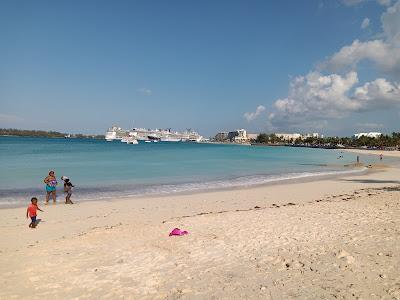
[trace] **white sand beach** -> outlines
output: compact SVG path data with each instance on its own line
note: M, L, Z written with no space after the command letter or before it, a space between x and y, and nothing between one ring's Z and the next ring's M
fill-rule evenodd
M341 149L341 151L344 151L353 153L357 153L367 155L383 155L384 158L386 156L391 157L396 157L400 158L400 151L396 151L380 150L361 149Z
M78 203L73 205L40 205L45 212L38 215L41 221L36 229L29 229L24 208L0 209L0 270L2 274L0 289L0 299L289 299L400 299L400 170L395 168L388 168L383 171L372 171L365 175L304 182L184 195ZM180 237L169 237L168 233L175 227L188 230L190 234Z

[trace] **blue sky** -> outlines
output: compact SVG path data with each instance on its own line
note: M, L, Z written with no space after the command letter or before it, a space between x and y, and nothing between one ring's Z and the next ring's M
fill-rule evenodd
M253 132L295 131L299 132L316 131L328 134L350 135L357 131L388 131L399 130L400 108L399 84L400 49L397 40L400 24L392 20L400 10L400 5L395 1L382 0L254 1L20 1L0 1L0 127L54 130L70 132L103 133L112 123L125 127L192 128L209 137L218 131L244 127ZM347 45L352 51L352 55L340 50ZM382 16L391 9L390 16L382 21ZM396 57L391 61L381 61L386 56ZM315 89L315 82L324 83ZM373 54L383 50L382 56Z

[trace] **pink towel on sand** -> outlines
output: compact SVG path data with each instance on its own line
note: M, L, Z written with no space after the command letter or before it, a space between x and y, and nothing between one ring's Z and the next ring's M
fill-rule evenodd
M182 231L182 230L178 228L174 228L170 233L169 236L180 236L188 234L188 232L186 231Z

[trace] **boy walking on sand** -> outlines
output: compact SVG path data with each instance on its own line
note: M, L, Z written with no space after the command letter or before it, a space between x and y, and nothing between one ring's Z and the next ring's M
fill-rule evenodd
M43 212L37 205L38 200L36 199L38 198L34 197L31 200L31 204L29 205L27 209L26 216L28 219L28 215L31 219L31 223L29 225L30 228L35 228L36 226L37 209L38 210L42 212Z

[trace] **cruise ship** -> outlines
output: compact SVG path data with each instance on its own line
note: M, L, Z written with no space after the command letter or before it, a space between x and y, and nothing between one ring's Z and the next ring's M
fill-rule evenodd
M120 127L115 126L111 126L107 131L105 135L105 139L106 141L121 140L124 138L129 136L129 132L125 130L124 130Z
M173 131L172 132L171 128L167 129L157 129L135 128L131 129L130 131L124 130L120 127L114 126L107 130L105 137L106 141L120 140L125 143L128 138L130 139L135 138L139 141L152 142L159 142L157 141L166 142L201 142L204 138L196 132L190 129L183 132Z

